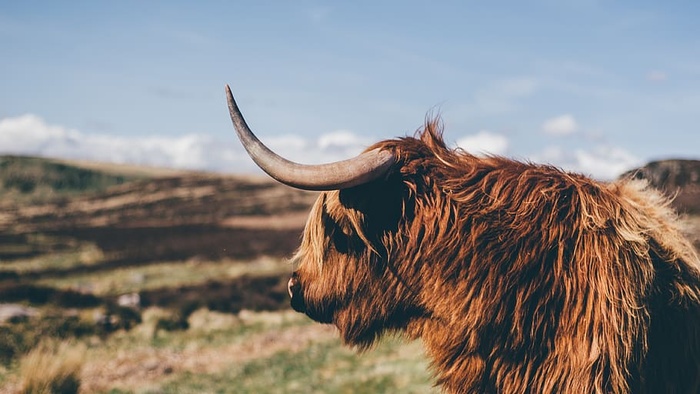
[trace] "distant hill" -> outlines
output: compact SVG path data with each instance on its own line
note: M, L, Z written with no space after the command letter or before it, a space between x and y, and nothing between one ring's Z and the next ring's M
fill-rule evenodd
M305 219L316 194L287 187L266 177L239 176L97 163L65 162L41 158L6 156L0 158L0 260L33 256L66 249L74 242L94 242L103 252L114 253L114 264L134 264L165 259L186 259L195 257L220 258L246 258L259 255L287 256L296 248ZM50 235L37 241L36 233Z
M645 179L649 181L651 185L659 189L669 196L673 197L673 204L679 212L700 215L700 160L685 160L675 159L671 160L654 161L642 167L628 172L622 175L622 177L629 177L637 179Z
M49 201L57 198L74 196L78 194L103 191L111 186L120 185L143 177L138 175L113 173L81 167L56 160L42 158L21 156L0 156L0 198L5 203L29 202L33 203Z

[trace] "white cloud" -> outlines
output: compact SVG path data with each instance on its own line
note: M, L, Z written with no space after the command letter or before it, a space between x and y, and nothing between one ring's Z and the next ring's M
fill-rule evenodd
M626 171L642 165L641 160L624 150L619 148L602 145L592 150L577 150L574 152L580 172L590 174L599 179L613 179Z
M542 124L542 129L545 133L550 135L561 136L573 134L577 131L579 126L573 116L569 114L564 114L547 120Z
M13 118L0 119L0 153L35 155L51 157L92 160L119 163L129 163L156 166L197 169L224 169L236 164L241 159L233 159L230 150L236 150L233 143L222 143L206 135L192 134L176 137L153 136L127 138L104 134L87 134L60 126L50 125L38 116L29 114Z
M534 162L547 163L557 166L566 170L589 175L595 178L603 180L610 180L614 179L626 171L642 165L642 160L621 148L612 147L607 145L598 145L589 149L583 149L567 150L558 146L552 146L545 148L542 152L531 157Z
M324 149L339 149L343 150L349 147L365 145L361 139L356 135L349 131L343 130L340 130L323 135L319 138L317 143L319 148Z
M462 138L457 141L457 146L472 154L488 154L503 155L506 153L508 146L508 139L504 136L485 130L481 130L476 134L467 136Z
M345 159L358 155L361 152L374 141L366 140L355 134L349 131L343 130L340 130L321 135L315 139L308 139L295 135L289 135L266 137L260 139L272 150L282 156L290 160L305 164L314 164L323 163Z
M59 126L48 124L36 115L29 114L13 118L0 119L0 154L16 154L122 163L201 170L208 170L232 172L246 172L257 171L256 167L235 137L223 141L205 134L190 134L172 137L167 136L125 137L103 134L89 134ZM362 138L348 131L336 131L312 140L293 135L286 135L262 138L264 142L272 149L283 156L301 163L319 163L344 159L357 155L372 141L365 142Z

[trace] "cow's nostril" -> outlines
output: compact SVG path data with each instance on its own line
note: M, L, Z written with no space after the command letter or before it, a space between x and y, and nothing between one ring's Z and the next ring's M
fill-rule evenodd
M297 295L299 291L301 286L296 276L293 276L289 279L288 284L288 291L290 298L293 298L296 293Z

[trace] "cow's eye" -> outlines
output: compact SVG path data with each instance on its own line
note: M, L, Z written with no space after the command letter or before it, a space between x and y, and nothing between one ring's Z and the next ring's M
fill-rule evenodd
M339 253L348 255L349 254L356 255L364 251L364 244L360 238L353 233L349 234L342 230L341 227L336 224L330 228L329 236L335 250Z
M350 238L341 231L335 231L333 234L332 239L335 249L340 253L344 254L348 254L350 249Z

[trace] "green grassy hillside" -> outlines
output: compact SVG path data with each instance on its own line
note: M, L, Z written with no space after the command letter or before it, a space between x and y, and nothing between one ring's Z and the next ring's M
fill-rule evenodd
M10 202L24 202L33 203L50 201L59 198L71 197L80 194L98 192L106 189L111 186L123 184L139 178L135 175L111 173L81 167L50 159L20 156L0 156L0 199L6 204Z

